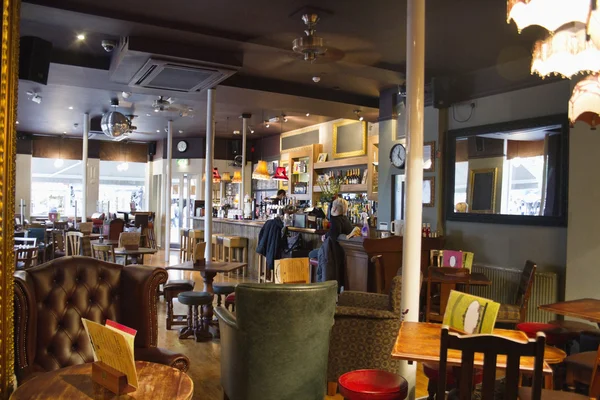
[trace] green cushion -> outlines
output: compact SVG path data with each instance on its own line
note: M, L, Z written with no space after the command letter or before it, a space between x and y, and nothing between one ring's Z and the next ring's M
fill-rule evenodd
M235 284L225 283L213 283L213 290L215 294L222 295L226 295L234 292L235 290L236 285Z
M192 291L189 291L178 294L178 298L179 302L186 305L204 305L211 304L213 300L213 294L206 292Z

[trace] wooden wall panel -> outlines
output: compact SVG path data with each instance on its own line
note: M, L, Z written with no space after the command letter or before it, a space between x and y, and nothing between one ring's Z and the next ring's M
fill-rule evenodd
M100 145L100 160L107 161L147 162L148 158L148 144L132 143L128 143L109 141L103 141Z
M82 160L82 140L78 139L71 139L56 137L49 137L35 136L33 142L33 146L32 157L48 158L60 158L68 160Z
M98 158L104 161L119 161L138 162L147 162L148 158L148 145L143 143L127 143L107 141L90 140L88 148L88 157L93 158ZM32 136L32 156L43 158L60 158L70 160L82 160L82 139L64 138L56 137Z

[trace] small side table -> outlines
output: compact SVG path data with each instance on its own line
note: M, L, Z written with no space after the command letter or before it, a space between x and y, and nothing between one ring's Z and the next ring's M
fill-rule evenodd
M137 361L136 366L138 377L138 387L136 391L120 397L92 381L91 375L92 363L82 364L64 368L42 374L24 383L11 395L11 400L40 400L61 399L84 400L94 399L111 400L125 397L129 399L168 400L192 400L194 384L190 377L185 373L171 367L159 364L141 361Z

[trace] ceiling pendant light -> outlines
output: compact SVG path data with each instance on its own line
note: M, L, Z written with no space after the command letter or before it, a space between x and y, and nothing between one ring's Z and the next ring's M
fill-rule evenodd
M262 160L260 160L257 165L253 173L252 174L252 179L259 180L270 180L271 178L270 174L268 173L267 162Z
M234 171L234 174L232 179L232 183L241 183L242 181L241 172L239 171Z
M214 167L216 168L213 168L213 183L220 183L221 181L221 176L219 175L218 168Z
M221 177L221 181L226 182L232 181L231 180L231 176L229 172L223 172L222 176Z
M320 56L326 53L327 49L324 39L322 37L316 36L316 26L319 21L319 18L317 14L303 14L302 19L307 28L304 32L306 36L301 36L293 40L293 51L302 55L305 61L313 62Z
M579 120L590 125L594 130L600 122L600 77L597 73L596 75L591 75L580 81L575 85L569 104L569 119L572 125Z
M590 10L590 5L593 0L507 0L507 24L513 19L518 29L519 33L525 28L534 25L538 25L546 29L550 32L554 32L562 26L570 22L574 22L587 23Z
M531 70L531 74L535 73L543 77L551 75L560 75L568 78L579 73L583 73L600 71L600 49L596 46L592 40L588 40L586 32L586 26L580 23L576 23L567 28L562 28L553 35L548 36L545 40L537 41L534 46Z
M274 180L281 181L288 181L289 179L287 175L286 168L282 166L278 166L276 170L274 175L272 179Z

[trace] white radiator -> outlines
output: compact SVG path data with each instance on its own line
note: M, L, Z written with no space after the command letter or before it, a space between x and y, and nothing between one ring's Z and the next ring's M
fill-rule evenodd
M514 304L521 273L521 270L512 269L492 266L478 265L473 265L472 272L484 273L493 283L489 286L471 286L471 293L478 296L488 298L501 303ZM548 312L539 310L538 306L559 301L559 278L558 274L549 272L536 272L533 286L528 305L527 321L536 322L547 322L556 318L556 315Z

